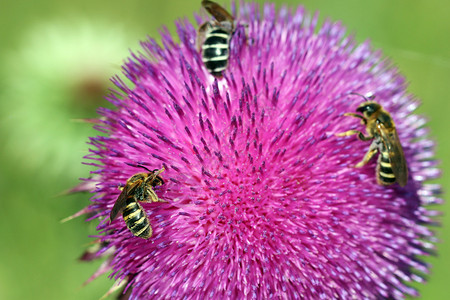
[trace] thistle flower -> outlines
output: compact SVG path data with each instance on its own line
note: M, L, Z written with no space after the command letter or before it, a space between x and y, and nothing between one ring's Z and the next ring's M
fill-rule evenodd
M134 85L129 87L117 76L113 80L118 89L108 97L117 109L101 109L102 121L95 127L108 135L91 138L92 150L87 159L97 164L99 180L89 210L100 223L98 227L100 248L96 256L113 249L113 254L97 275L112 270L111 277L122 283L132 298L223 299L266 298L307 299L392 298L399 299L419 294L408 284L423 281L430 267L418 257L433 253L433 232L428 228L437 212L425 209L424 205L440 203L438 185L424 183L440 176L433 155L434 142L429 139L424 118L413 113L420 102L407 92L405 80L381 53L372 51L368 41L358 46L341 25L328 20L317 27L317 15L311 17L301 6L294 12L284 8L276 12L273 5L266 4L261 12L256 4L242 4L237 19L239 25L231 41L229 66L220 80L208 73L195 46L196 28L206 20L198 16L195 26L186 21L177 22L178 44L166 30L161 35L162 46L152 39L142 42L142 51L126 62L123 73ZM376 162L372 161L362 168L353 168L367 150L368 145L354 137L337 137L336 134L353 128L365 129L342 114L355 111L362 100L351 92L376 95L376 99L394 118L411 176L406 187L377 185L375 173ZM109 214L120 192L118 188L132 175L141 171L139 164L153 170L164 167L165 184L155 189L158 197L167 202L142 203L154 230L149 240L134 237L120 217L110 224Z

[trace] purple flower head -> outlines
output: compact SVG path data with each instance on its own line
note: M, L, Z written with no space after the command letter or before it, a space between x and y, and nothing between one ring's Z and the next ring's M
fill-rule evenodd
M406 81L379 52L373 52L368 41L358 46L340 24L327 21L317 27L317 14L313 18L300 6L294 12L284 7L277 13L272 5L266 4L261 11L256 4L242 4L236 18L238 25L231 41L229 65L220 79L208 74L195 44L197 27L206 20L198 17L196 26L184 21L177 23L178 42L165 30L161 36L162 47L152 39L142 42L142 50L125 63L124 74L133 84L125 84L119 77L113 78L117 88L109 97L116 110L100 109L101 118L95 127L106 135L91 138L92 154L86 158L99 167L95 174L98 181L89 211L93 219L99 219L99 245L94 256L114 252L94 276L112 270L111 276L123 284L132 298L169 299L266 299L270 297L292 299L402 298L418 294L408 283L421 281L430 267L417 257L433 253L433 234L428 228L437 212L425 209L423 205L439 203L440 186L423 183L440 175L433 157L434 144L428 137L424 118L414 114L419 102L406 92ZM355 136L341 137L335 135L351 129L364 131L365 127L353 118L344 117L344 113L354 112L363 99L351 92L376 95L375 99L394 119L409 169L408 184L403 188L398 185L380 186L376 180L376 158L361 168L354 168L367 151L370 144L359 140ZM148 239L134 237L120 216L110 223L109 214L128 178L143 171L138 165L151 170L165 168L162 174L165 184L153 188L158 197L165 202L141 203L153 228L153 236Z

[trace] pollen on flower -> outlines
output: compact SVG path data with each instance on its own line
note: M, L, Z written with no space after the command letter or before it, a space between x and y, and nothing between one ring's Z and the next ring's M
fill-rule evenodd
M131 298L227 298L231 299L276 297L289 299L372 298L404 298L418 293L407 283L421 282L429 267L417 257L433 252L433 234L426 224L434 224L436 212L425 209L423 205L439 203L440 186L423 183L440 175L432 156L434 144L423 130L424 118L413 114L418 102L406 93L405 80L367 42L357 46L340 24L326 21L319 28L316 15L312 18L301 6L294 12L282 7L279 13L268 3L261 11L257 5L243 3L236 17L237 27L231 40L229 63L221 78L216 78L208 72L195 45L197 27L205 21L199 17L195 26L184 20L177 23L178 44L167 31L161 35L162 46L151 39L142 43L142 53L133 55L123 68L123 74L134 84L128 85L118 77L112 78L117 88L109 97L116 110L99 109L102 119L95 127L108 135L91 138L92 152L87 158L98 164L95 195L88 210L100 221L98 238L104 252L108 249L115 250L102 273L112 270L111 278L128 282L124 287ZM375 176L376 160L361 168L353 168L367 150L367 145L353 137L337 137L336 133L363 127L342 115L357 108L361 99L350 94L356 91L362 94L373 93L395 121L410 173L407 187L378 185ZM120 193L119 188L133 175L142 171L135 166L144 166L150 170L165 168L163 185L154 187L157 197L166 202L140 203L147 213L154 235L148 240L133 236L121 217L109 223L109 214Z

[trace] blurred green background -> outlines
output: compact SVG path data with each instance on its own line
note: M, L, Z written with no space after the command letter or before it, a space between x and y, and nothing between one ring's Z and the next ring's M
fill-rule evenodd
M76 260L91 240L87 235L95 233L95 224L87 224L82 217L63 224L58 221L87 206L89 195L58 196L65 190L69 189L78 183L78 178L88 176L90 167L81 164L81 158L88 152L87 137L95 134L89 124L79 123L76 119L95 116L96 107L106 104L102 97L109 85L108 78L120 71L120 66L128 54L128 49L138 49L138 42L147 35L158 38L158 30L164 23L174 33L174 20L199 11L200 1L162 1L158 0L94 1L41 0L37 1L2 1L0 12L0 133L0 188L2 205L0 221L0 299L99 299L113 283L103 276L82 288L83 283L102 262L80 263ZM320 10L321 21L327 16L334 20L341 20L360 42L370 37L375 48L382 48L385 55L391 58L410 83L409 90L424 101L419 112L429 117L430 135L438 141L437 156L442 162L443 176L439 181L445 190L449 190L450 144L448 136L450 104L447 93L450 82L450 2L441 0L425 0L403 1L380 0L374 1L340 0L305 1L285 0L275 2L293 6L302 3L311 11ZM423 299L443 299L450 294L450 289L447 281L450 276L450 238L448 205L443 205L442 227L436 231L442 241L438 246L439 256L427 260L433 264L432 273L427 284L419 287ZM217 1L227 7L230 1Z

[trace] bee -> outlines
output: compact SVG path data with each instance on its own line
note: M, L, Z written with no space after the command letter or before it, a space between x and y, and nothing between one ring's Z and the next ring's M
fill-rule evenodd
M197 47L201 50L202 60L208 70L213 76L220 77L222 76L222 72L226 69L228 62L230 41L235 29L234 17L218 4L212 1L203 0L202 5L209 14L215 18L215 21L206 22L199 27L197 38Z
M374 101L370 101L362 95L353 93L362 97L367 101L358 106L356 111L363 114L347 113L343 115L362 119L361 123L366 125L366 131L368 135L366 137L361 131L355 130L351 130L336 135L339 136L348 136L356 134L360 140L365 141L373 140L368 151L362 160L355 167L360 168L369 162L378 151L379 153L376 171L377 177L377 183L381 185L390 185L396 182L402 187L406 185L408 177L408 170L404 154L396 129L393 119L387 111L383 109L381 105Z
M135 236L147 239L152 236L153 231L146 213L139 202L166 202L158 198L158 197L152 187L164 185L164 181L159 174L163 172L164 168L151 171L143 166L138 166L147 169L148 173L137 173L128 179L113 207L110 213L110 221L112 222L116 217L118 213L122 211L123 218L128 228Z

